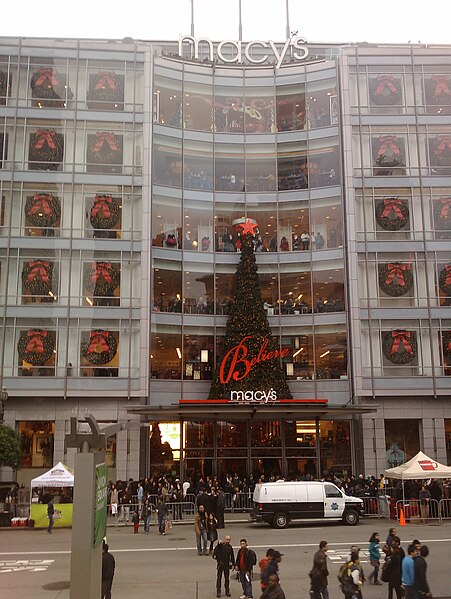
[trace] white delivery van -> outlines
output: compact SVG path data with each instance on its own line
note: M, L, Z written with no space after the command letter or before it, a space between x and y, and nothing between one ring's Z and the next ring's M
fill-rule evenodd
M277 528L285 528L291 520L339 520L348 525L356 525L359 521L360 516L364 515L363 501L359 498L347 496L336 486L329 482L292 482L278 481L270 483L264 483L256 485L253 497L254 504L251 519L258 522L266 522Z

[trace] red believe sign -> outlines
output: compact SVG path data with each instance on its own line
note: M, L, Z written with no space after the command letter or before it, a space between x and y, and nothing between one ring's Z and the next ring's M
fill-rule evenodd
M221 384L227 384L231 379L238 381L248 376L252 368L261 362L282 357L286 357L290 351L289 347L281 350L269 351L265 351L268 344L268 339L264 340L257 355L249 360L247 357L249 352L247 345L245 344L246 340L251 339L251 336L246 336L241 340L239 344L230 349L224 357L221 364L219 374Z

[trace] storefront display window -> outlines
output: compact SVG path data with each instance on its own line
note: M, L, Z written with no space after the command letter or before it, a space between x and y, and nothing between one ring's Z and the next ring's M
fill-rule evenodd
M313 380L315 369L313 336L311 327L300 327L295 335L287 336L282 336L282 348L290 348L288 355L283 359L283 363L287 378L290 380ZM288 428L286 434L292 429ZM293 445L289 445L287 439L287 447Z
M180 128L182 123L182 81L171 78L166 78L158 75L155 77L154 108L154 122L171 127L175 127Z
M311 279L310 264L304 264L300 265L294 264L282 264L280 267L280 310L281 314L308 314L312 312L312 300Z
M249 81L249 88L246 88L246 92L244 111L245 130L247 134L260 133L273 133L276 131L275 122L275 113L274 90L269 88L252 86L251 81Z
M214 289L213 264L206 264L186 263L185 267L190 270L185 270L183 275L184 281L183 310L185 314L214 314Z
M232 307L235 290L235 269L227 265L223 265L217 264L216 267L215 281L216 293L216 314L219 315L225 316L229 315Z
M184 127L191 130L212 131L213 127L213 87L204 83L200 84L185 80L183 91L183 117Z
M248 144L246 147L246 191L251 192L272 191L276 191L276 171L275 146L267 144Z
M59 264L50 259L41 257L23 260L21 271L21 295L23 304L34 303L48 303L52 304L58 301Z
M302 130L306 128L306 109L305 84L295 84L288 86L277 86L277 130L280 132L287 131Z
M181 428L179 422L162 423L152 422L149 427L149 450L150 472L151 476L158 476L163 472L167 472L173 474L179 474Z
M451 376L451 330L443 330L439 336L439 342L441 342L441 346L442 362L445 376Z
M243 87L225 87L217 85L215 92L214 106L215 110L215 132L239 133L243 133L244 129L244 114L245 110L244 101L244 91ZM219 83L220 79L216 80Z
M89 331L81 331L80 358L80 375L84 377L118 377L119 355L119 332L101 328L97 328Z
M344 283L344 273L341 261L338 261L334 264L333 262L323 263L314 263L313 280L313 310L318 313L333 312L342 312L345 308ZM329 268L335 266L337 268Z
M312 248L317 250L334 248L343 246L343 231L341 209L341 198L336 197L330 198L322 198L316 199L311 202L310 216L311 220L310 225L313 237Z
M159 135L155 135L153 143L153 180L156 184L174 187L181 187L183 170L182 155L182 142L180 138Z
M93 196L89 195L85 197L85 227L86 235L95 239L120 239L122 236L122 223L123 199L106 192L100 191Z
M182 281L181 262L165 260L156 260L155 258L153 272L153 310L159 312L169 312L182 313Z
M311 249L311 238L309 205L307 200L295 200L297 201L283 202L279 203L279 216L278 239L277 247L279 252L290 251L305 251Z
M255 252L265 252L276 251L277 227L277 205L272 202L258 202L248 201L246 207L248 216L256 220L258 225L258 234L256 238Z
M215 251L220 252L237 252L238 230L233 223L237 220L244 217L245 211L244 203L236 203L217 202L215 205Z
M39 468L49 468L53 467L54 421L20 421L18 424L18 431L21 443L22 460L21 467L24 468L34 467Z
M233 144L217 143L215 147L215 187L216 191L241 192L245 190L245 162L244 145L235 143Z
M346 475L350 475L352 471L351 458L351 444L350 423L346 421L320 421L320 444L321 468L323 473L330 473L337 476Z
M214 364L214 331L212 327L202 327L200 330L193 327L186 327L183 342L183 350L184 360L183 364L184 370L183 378L186 380L211 380Z
M213 190L213 144L205 142L184 141L184 165L183 170L184 186L186 189Z
M214 252L214 246L213 204L209 201L202 201L185 199L184 204L184 226L183 249L201 252Z
M277 161L278 187L279 191L307 189L308 185L308 170L307 147L307 142L300 141L291 143L279 143L277 147Z
M151 336L151 353L150 357L151 371L151 377L157 379L181 379L182 365L182 346L181 331L180 327L167 325L157 325L153 324Z
M19 376L55 376L56 357L57 353L56 342L56 331L47 329L42 329L37 327L18 331L17 354L18 352L18 372Z
M335 79L315 81L308 81L307 86L307 113L310 128L316 128L330 126L338 123L339 115L338 99Z
M182 229L181 198L171 197L154 196L154 202L152 212L152 246L157 247L163 247L169 249L174 249L181 248L183 238ZM192 249L188 247L184 249Z
M385 428L386 460L386 468L391 468L396 467L408 461L417 454L420 449L419 421L412 419L405 419L401 420L384 420Z
M346 332L335 332L340 327L337 325L328 333L322 330L321 333L316 333L314 338L315 348L315 375L317 379L342 379L347 378L347 353Z
M121 267L120 263L116 263L105 260L99 259L93 262L83 264L83 292L84 304L90 306L120 306Z

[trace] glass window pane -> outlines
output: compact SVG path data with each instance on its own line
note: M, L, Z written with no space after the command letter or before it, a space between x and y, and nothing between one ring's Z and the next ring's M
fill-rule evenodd
M313 128L329 126L337 123L339 114L338 107L336 83L335 78L321 81L309 81L307 84L307 95L308 115L310 126Z
M321 198L312 200L311 205L311 229L315 236L314 249L335 248L343 245L342 221L341 208L341 197L333 197L331 198Z
M189 189L213 190L213 144L208 142L184 141L184 186Z
M214 366L214 329L209 327L185 327L184 344L184 371L183 378L186 380L211 380Z
M328 332L324 331L325 327L321 327L322 333L315 333L315 358L316 370L315 375L317 379L339 379L347 376L347 345L345 332L335 332L342 326L335 326Z
M150 357L151 371L151 378L160 379L181 379L182 357L182 347L181 330L179 326L161 325L156 325L155 322L152 326L151 339L151 353Z
M307 189L308 180L307 142L303 141L288 143L278 143L277 150L278 187L279 191L303 189Z
M184 312L188 314L214 314L214 288L213 265L201 263L198 264L185 262L184 281L184 297L183 302L184 308Z
M225 87L220 85L220 77L216 81L216 94L214 99L215 111L215 130L218 132L242 133L244 130L244 92L243 87Z
M305 83L301 83L297 85L283 86L277 86L277 131L283 131L302 130L306 128L306 110Z
M217 143L215 149L215 189L218 191L244 191L245 166L244 151L244 145L240 144L231 144Z
M313 278L313 288L314 312L320 313L331 312L344 311L345 307L344 284L344 271L341 261L330 261L323 263L314 263Z
M200 84L185 80L184 85L184 126L186 129L206 131L212 131L213 123L213 109L212 86L204 83Z
M154 167L153 171L154 175L153 183L175 187L181 187L183 167L182 162L182 140L179 138L166 136L154 135L154 142L153 155Z
M163 247L171 249L176 249L181 246L182 234L181 199L174 197L166 197L153 195L152 218L152 245L155 247Z
M276 171L275 146L267 144L248 144L246 147L246 191L274 191L276 188Z
M279 221L278 236L279 242L278 247L279 251L293 251L308 250L310 247L311 234L310 236L310 219L307 199L296 201L279 203Z
M153 310L161 312L169 312L182 313L182 283L181 262L155 259L153 265Z
M154 85L155 94L154 95L154 121L163 125L180 128L182 120L182 106L181 102L182 96L182 82L177 80L164 77L160 75L156 75Z

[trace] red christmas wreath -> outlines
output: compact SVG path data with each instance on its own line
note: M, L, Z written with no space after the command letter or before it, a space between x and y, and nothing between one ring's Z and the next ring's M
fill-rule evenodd
M104 71L90 77L90 88L88 96L88 100L95 102L118 102L123 100L123 77L118 75L113 72Z
M58 134L55 130L45 129L39 129L35 133L31 134L30 139L29 158L31 161L44 162L62 162L63 158L64 138L62 134Z
M117 342L115 337L111 332L97 329L98 330L92 330L89 334L89 340L82 343L81 351L84 358L93 365L104 365L111 361L115 356L117 352Z
M401 144L396 135L387 135L381 136L376 141L376 149L375 164L381 167L395 167L404 165L404 159Z
M412 331L400 330L394 330L384 334L382 347L384 355L388 360L395 364L405 364L410 362L416 358L417 354L417 346L416 333Z
M447 230L451 229L451 197L443 197L439 199L434 201L434 218L435 228L438 230Z
M443 353L444 357L448 358L451 357L451 331L443 331L442 334L442 341Z
M109 296L113 295L114 291L118 286L120 281L120 274L116 268L109 262L92 262L87 269L84 281L85 288L95 296Z
M94 199L94 203L90 211L90 223L94 229L111 229L115 227L119 220L119 206L116 200L111 197L113 196L105 195L96 195Z
M404 295L409 292L413 285L413 276L411 267L411 263L404 263L394 262L396 263L391 263L379 265L379 285L383 292L388 295L394 297L398 297Z
M52 355L54 348L54 344L52 336L47 331L39 329L33 329L29 330L20 336L17 347L20 359L25 361L33 365L42 365L46 363Z
M26 262L24 265L22 272L22 281L25 288L33 295L48 295L52 289L53 279L53 262L38 260Z
M112 132L101 131L96 133L92 138L89 149L89 161L102 164L116 164L121 161L121 142L119 137Z
M451 135L443 135L441 136L437 136L432 142L433 147L432 158L431 156L433 165L440 166L451 166Z
M439 287L447 297L451 297L451 263L442 268L439 274Z
M447 75L435 75L426 81L426 91L428 103L436 105L446 105L451 104L451 92L450 77Z
M373 102L378 105L391 105L400 104L402 97L400 87L400 79L395 79L394 75L380 75L373 79L370 80L370 95Z
M405 227L409 219L409 206L407 200L402 200L397 197L389 197L377 202L375 210L377 222L382 229L389 231L397 231Z
M27 198L25 206L25 215L28 222L37 227L51 227L55 225L60 217L61 213L61 207L59 199L51 194L36 194L33 196Z

